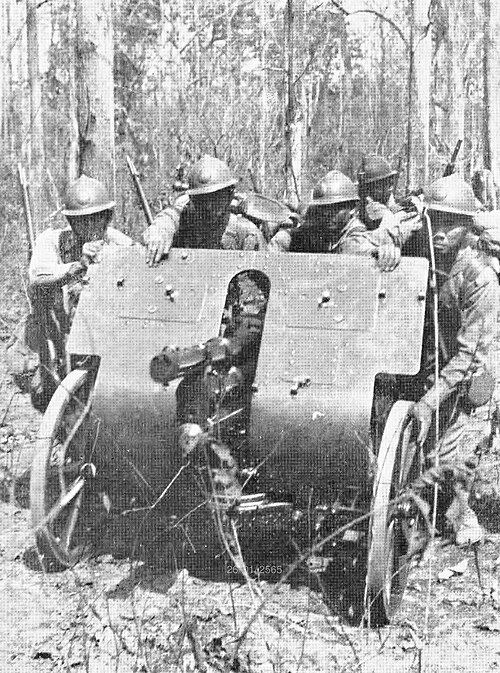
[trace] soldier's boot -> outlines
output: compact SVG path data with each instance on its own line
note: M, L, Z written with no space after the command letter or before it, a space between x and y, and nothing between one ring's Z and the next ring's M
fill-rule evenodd
M482 542L484 537L484 533L475 513L468 503L469 495L462 485L457 485L455 489L455 496L446 514L447 518L451 521L455 534L455 541L458 547L464 547Z

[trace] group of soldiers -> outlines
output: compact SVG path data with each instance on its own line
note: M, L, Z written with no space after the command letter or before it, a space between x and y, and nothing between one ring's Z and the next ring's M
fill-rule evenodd
M368 156L363 162L363 192L360 200L358 186L340 171L331 171L316 185L298 227L285 221L268 241L256 223L231 211L237 180L227 165L214 157L204 156L190 170L187 192L159 213L143 234L147 264L154 267L167 257L171 246L235 250L267 250L281 255L289 251L371 255L380 269L388 274L398 266L402 254L435 255L439 304L439 378L428 376L425 392L415 402L411 412L418 426L418 442L423 445L431 430L437 407L448 422L439 441L431 447L440 454L441 474L435 478L442 481L443 469L464 463L458 449L468 413L492 396L492 378L489 372L489 360L496 335L500 296L496 255L500 246L500 214L482 212L470 185L455 174L437 180L425 188L422 197L412 199L411 208L397 206L394 195L397 173L382 157ZM32 399L39 408L45 407L56 385L52 364L65 354L52 352L44 343L63 345L88 265L98 262L105 244L131 245L133 240L110 226L115 205L101 182L83 175L67 189L63 213L69 222L66 229L44 231L37 239L29 269L30 287L35 314L48 339L40 339L41 382ZM262 322L260 318L263 308L262 291L248 292L254 279L246 277L233 291L235 320L225 331L229 351L251 357ZM454 478L452 482L455 542L461 546L481 541L483 532L468 502L470 480ZM431 370L435 348L428 333L424 350L424 368ZM432 232L432 245L428 240L425 221L428 216Z

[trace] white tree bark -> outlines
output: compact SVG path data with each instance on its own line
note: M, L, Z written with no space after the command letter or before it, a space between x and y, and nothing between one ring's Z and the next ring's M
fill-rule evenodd
M28 158L29 164L29 179L35 234L46 228L48 221L49 209L47 193L47 177L45 173L44 133L43 120L42 93L39 65L39 50L37 8L37 0L26 0L26 21L28 78L30 95L30 125Z
M500 4L495 0L486 0L485 7L487 14L487 28L485 56L486 60L486 94L485 98L487 127L486 150L486 167L491 169L495 183L500 186L500 54Z
M302 168L303 144L305 129L303 109L302 80L302 50L300 46L303 28L304 6L295 0L287 0L285 11L285 44L286 78L285 138L285 196L293 206L297 205L301 198L302 186Z
M80 172L100 180L105 184L114 196L115 189L114 98L112 0L76 0L77 46L77 76L78 120L80 143Z
M413 84L415 98L411 113L411 128L412 136L410 162L410 186L414 187L427 183L429 179L429 135L431 68L431 58L432 46L428 15L429 11L429 0L414 0L412 17L414 36L413 44L414 48L414 80Z

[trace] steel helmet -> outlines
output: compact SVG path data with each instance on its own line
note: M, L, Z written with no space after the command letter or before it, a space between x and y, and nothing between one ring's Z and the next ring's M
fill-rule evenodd
M189 186L188 195L193 196L207 194L222 190L237 184L238 180L234 176L226 163L214 157L204 155L199 161L194 164L188 177L188 182Z
M430 210L473 216L481 206L480 202L475 198L472 187L457 175L453 174L451 176L440 178L432 183L424 189L424 204Z
M312 199L307 206L317 206L347 202L359 201L357 186L348 177L338 170L332 170L314 187L312 194Z
M369 155L364 158L364 164L360 170L364 169L365 176L364 181L368 184L384 180L396 176L398 171L391 168L390 164L383 158L377 155Z
M67 189L64 200L64 207L61 214L68 216L79 216L88 215L114 208L116 203L111 199L107 189L99 180L82 175L70 185Z

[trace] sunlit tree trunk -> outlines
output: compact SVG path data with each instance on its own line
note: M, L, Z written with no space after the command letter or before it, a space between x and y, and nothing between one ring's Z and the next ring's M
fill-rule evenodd
M465 105L466 101L465 74L466 33L467 29L466 18L468 14L466 6L468 0L451 0L446 4L447 18L447 35L446 48L447 62L446 66L447 74L447 92L444 123L444 135L442 139L448 148L448 152L452 151L457 141L464 138L465 132ZM455 167L458 173L463 173L463 162L460 156Z
M79 138L80 142L79 163L80 172L103 181L114 195L115 188L114 102L112 0L76 0L77 50L77 93Z
M258 128L258 153L257 184L260 190L265 189L266 179L266 158L268 142L269 125L268 112L269 96L266 54L268 43L267 29L268 13L268 2L265 0L259 0L260 38L260 65L261 71L260 109L261 119Z
M429 134L431 71L431 53L432 49L431 34L429 23L429 0L412 0L412 32L411 47L413 51L412 76L412 103L409 111L410 117L409 121L410 129L409 146L409 183L408 187L415 187L427 183L429 178Z
M297 204L301 197L302 185L302 163L304 132L304 117L302 107L303 102L302 91L302 59L297 59L297 54L301 55L300 40L302 36L304 12L304 5L295 0L287 0L285 10L285 39L286 87L285 126L284 132L285 138L285 196L293 205Z
M492 170L494 182L500 186L500 50L500 4L494 0L485 0L486 25L485 72L485 120L486 124L485 153L485 167Z
M8 20L8 0L0 0L0 134L2 151L4 150L5 128L5 122L7 109L8 89L6 85L10 80L8 73L8 64L10 60L9 47Z
M39 67L39 50L37 8L37 0L26 0L27 63L28 69L28 78L30 94L30 126L28 159L29 163L29 179L32 202L32 208L35 232L38 233L45 228L48 222L49 208L47 192L47 178L45 171L44 134L41 79Z
M79 135L77 105L78 105L77 92L77 76L75 59L69 59L68 68L68 96L69 124L67 166L67 178L70 183L78 177L79 171ZM71 28L71 37L76 44L76 9L74 0L70 0L68 10L70 14L68 23Z

